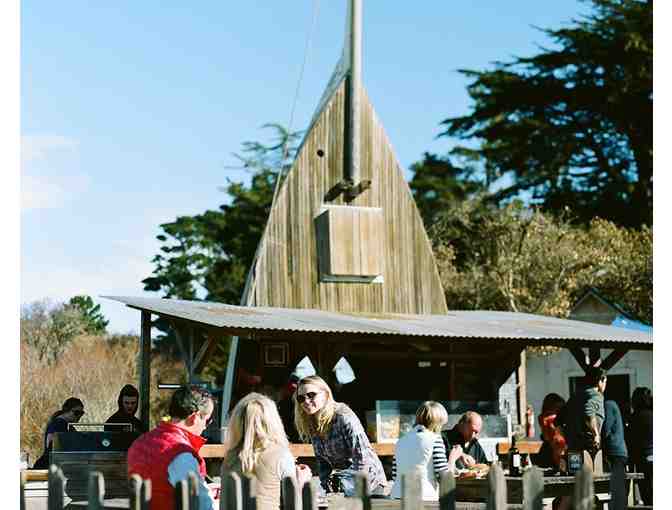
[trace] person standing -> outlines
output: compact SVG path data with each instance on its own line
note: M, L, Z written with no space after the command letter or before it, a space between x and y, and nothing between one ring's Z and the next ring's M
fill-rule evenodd
M68 424L78 422L85 413L83 403L80 399L73 397L69 397L62 405L61 409L53 414L50 418L45 429L43 446L44 450L42 454L35 462L33 469L49 469L49 455L52 449L54 434L68 431Z
M455 445L461 446L462 450L462 454L456 461L456 468L464 468L473 466L476 464L486 464L488 460L483 449L478 441L478 438L482 428L482 417L476 411L468 411L462 415L457 424L451 429L442 431L442 437L446 451L450 452Z
M152 479L152 508L171 509L175 507L174 489L178 481L187 479L190 471L199 475L199 510L211 510L214 506L213 497L205 482L206 469L204 460L198 452L206 441L201 435L209 424L214 407L214 399L209 392L197 386L183 386L174 392L171 398L169 409L170 421L163 421L154 429L142 435L134 441L128 451L127 459L129 476L136 473L144 479Z
M601 431L604 418L604 399L603 395L607 384L607 378L606 371L598 367L589 367L584 378L585 387L570 398L565 407L561 410L556 419L556 424L561 426L565 436L569 450L587 450L593 457L601 447Z
M631 416L628 436L629 438L630 459L635 465L635 469L644 474L644 479L637 482L642 499L645 505L653 505L653 400L651 390L645 387L639 387L634 390L632 397L633 412Z
M602 428L601 437L603 456L607 470L613 474L618 474L620 479L625 480L625 475L628 458L628 453L625 441L624 426L622 418L618 404L612 400L608 400L604 402L605 417ZM626 503L626 483L612 487L610 508L620 509L625 507Z
M229 469L249 477L254 476L256 480L256 502L258 510L277 510L281 503L281 480L285 477L294 476L301 485L310 480L312 473L307 465L297 465L289 449L289 445L283 425L274 402L267 397L258 393L250 393L239 401L234 408L228 425L223 464Z
M139 391L133 386L127 383L120 391L117 402L118 406L118 410L107 419L105 423L112 424L130 424L132 428L132 432L138 432L142 433L147 431L141 421L135 417L138 408L139 400ZM120 429L106 426L106 430L116 431Z
M412 430L399 439L396 444L393 468L393 475L394 483L390 496L396 499L401 499L401 475L419 473L421 477L422 499L428 501L439 501L439 483L441 473L445 471L453 471L455 466L455 460L462 455L462 448L456 445L452 448L448 459L443 441L440 434L441 427L447 422L448 416L444 406L434 401L426 401L417 409L415 424Z
M311 441L314 449L320 479L325 490L329 490L329 478L334 470L341 470L341 483L346 496L351 496L354 492L354 472L364 472L368 478L368 487L371 494L381 495L386 492L387 482L382 464L371 445L360 421L356 415L346 404L334 401L332 391L325 381L320 376L309 376L302 379L295 394L295 422L296 428L302 438Z
M279 414L283 424L284 429L290 442L293 443L299 443L300 439L294 423L294 400L293 396L297 389L300 378L293 372L289 377L286 385L282 388L282 392L279 400L277 404Z

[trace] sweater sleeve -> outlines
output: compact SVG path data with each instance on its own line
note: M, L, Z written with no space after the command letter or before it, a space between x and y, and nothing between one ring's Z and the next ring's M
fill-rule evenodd
M450 469L454 469L454 464L451 468L448 463L445 446L443 440L441 436L437 436L436 440L434 441L432 454L432 458L434 469L435 475L439 478L441 472Z
M194 456L190 453L185 452L178 455L172 460L168 467L168 479L170 484L175 487L178 481L187 479L189 471L198 474L199 486L199 510L213 510L213 500L210 494L210 490L205 483L203 477L199 475L199 469L198 462Z

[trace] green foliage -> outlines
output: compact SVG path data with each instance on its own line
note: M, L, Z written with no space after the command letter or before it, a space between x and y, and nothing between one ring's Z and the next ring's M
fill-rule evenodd
M462 202L449 209L429 232L434 244L435 253L449 308L514 311L566 317L576 301L588 287L594 287L607 297L646 322L652 323L653 302L652 231L647 227L637 230L620 227L606 220L596 219L587 226L578 226L568 217L558 217L536 210L527 209L518 201L501 208L485 205L481 199Z
M79 295L69 299L68 306L73 307L80 311L85 322L85 332L91 334L104 334L109 323L100 310L100 304L95 304L91 297L86 295Z
M409 183L416 203L426 228L430 227L447 207L457 201L462 201L472 196L478 192L484 191L485 186L483 182L475 178L472 170L457 167L452 164L448 158L443 158L433 154L425 152L421 161L412 164L410 169L413 173L413 177Z
M289 167L296 153L300 132L290 133L280 125L267 123L264 127L273 131L272 144L266 145L256 142L244 142L241 154L235 154L241 165L252 174L250 184L229 181L224 190L230 200L215 210L208 210L199 215L178 217L175 221L160 225L162 233L156 237L161 243L160 251L152 260L154 267L153 274L143 280L145 290L160 292L165 297L193 300L201 299L236 304L240 302L246 278L269 214L279 170L283 174ZM212 357L212 363L219 367L225 366L227 348L218 347L218 351ZM175 350L175 343L170 336L162 336L156 343L158 348ZM155 325L163 331L168 331L167 325L159 322Z
M443 136L457 137L472 142L469 146L456 147L451 153L472 163L481 162L489 183L508 175L510 184L499 190L495 198L503 202L525 191L532 195L532 201L548 210L562 210L567 206L586 224L595 216L607 218L621 225L637 227L652 224L652 78L653 58L652 2L639 0L590 0L595 12L567 28L543 31L558 45L559 49L543 49L532 57L517 58L507 63L496 63L494 69L484 71L464 70L460 71L473 80L467 89L474 103L471 115L445 119Z

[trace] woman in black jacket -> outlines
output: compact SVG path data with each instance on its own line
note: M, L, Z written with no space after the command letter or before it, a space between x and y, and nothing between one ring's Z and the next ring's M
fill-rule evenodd
M633 393L632 398L633 413L630 420L628 435L628 445L630 452L630 459L635 465L635 469L644 474L644 480L637 481L643 502L647 505L653 505L653 403L651 390L645 387L637 387Z

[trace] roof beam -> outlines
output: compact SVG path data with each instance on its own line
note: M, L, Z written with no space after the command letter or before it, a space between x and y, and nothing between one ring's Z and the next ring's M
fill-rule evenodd
M614 349L602 362L600 366L607 371L609 370L619 361L627 354L628 350Z
M582 348L568 348L569 351L573 356L584 372L586 372L589 365L587 357L585 353Z

